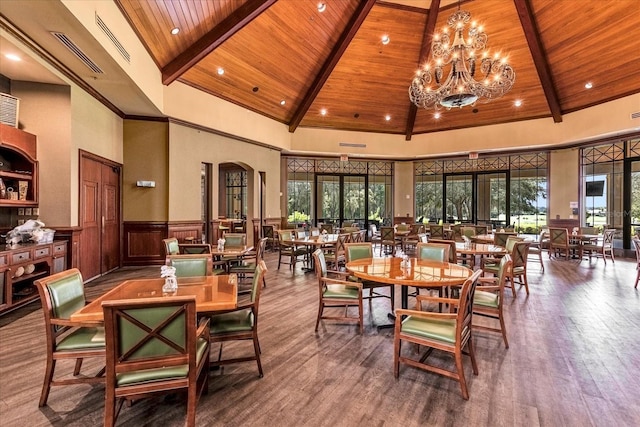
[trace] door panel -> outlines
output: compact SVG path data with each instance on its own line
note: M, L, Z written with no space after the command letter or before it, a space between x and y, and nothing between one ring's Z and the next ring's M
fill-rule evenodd
M108 165L102 165L102 214L103 218L102 231L102 240L101 251L102 255L101 274L103 274L118 267L120 262L120 241L119 200L119 168L112 167Z
M99 275L101 270L100 259L101 210L100 201L101 164L91 159L86 158L82 158L81 162L82 178L82 216L81 220L82 232L82 237L80 251L80 267L84 280L90 279Z

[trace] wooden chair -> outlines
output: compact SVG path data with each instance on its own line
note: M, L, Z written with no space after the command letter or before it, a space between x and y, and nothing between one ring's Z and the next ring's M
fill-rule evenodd
M445 235L444 234L444 226L442 225L429 225L430 238L443 239L444 239Z
M208 389L210 344L209 339L209 320L202 318L196 330L196 308L194 295L133 300L107 301L103 302L106 345L106 376L104 426L113 426L125 399L130 401L162 393L187 392L187 407L186 426L195 426L196 408L200 395Z
M43 278L34 281L40 296L44 317L46 333L46 365L43 386L38 406L46 406L51 387L64 385L84 383L104 383L104 368L94 377L79 377L82 364L84 358L97 357L104 359L105 355L104 329L96 324L82 324L68 320L70 315L85 306L86 302L85 298L83 281L80 271L74 268ZM75 359L74 378L62 379L55 379L54 374L57 361L65 359Z
M636 237L632 239L632 240L635 250L637 264L636 266L637 272L634 289L635 288L637 288L640 280L640 238Z
M474 226L465 226L461 227L461 236L465 236L469 238L476 236L476 227Z
M473 301L473 314L498 320L500 324L499 329L473 323L474 330L485 330L497 332L501 332L505 346L505 348L509 348L506 329L503 312L504 293L504 289L507 277L512 275L512 262L511 256L507 254L500 260L498 276L492 277L480 277Z
M179 254L210 254L212 253L211 249L211 245L207 243L187 243L178 245L179 249Z
M243 248L247 246L246 234L242 233L233 233L225 232L223 236L225 240L225 248Z
M462 224L452 224L450 228L451 232L450 239L456 241L462 241Z
M504 247L506 246L506 243L509 237L516 236L516 233L512 232L495 232L494 235L494 245Z
M229 273L233 273L237 274L239 278L253 277L257 266L263 258L268 238L264 238L259 241L257 249L255 253L244 255L241 259L240 264L229 266ZM263 287L266 287L266 281L263 275Z
M363 281L353 276L349 276L348 280L353 281L361 282L363 286L363 289L369 289L369 295L362 298L369 299L370 301L375 298L390 298L391 310L393 310L395 306L395 285L372 281ZM345 255L347 263L355 260L367 258L373 258L373 245L369 242L362 243L349 243L345 244ZM389 288L389 295L374 291L379 288Z
M327 251L325 251L325 259L328 264L332 266L332 270L339 270L340 266L344 265L345 261L345 246L349 239L350 235L345 233L338 235L335 244L327 248L326 247Z
M392 254L394 251L396 246L395 231L393 227L388 227L384 226L380 228L380 256L382 256L384 251Z
M488 234L488 229L486 225L476 225L474 226L475 230L475 235L479 235Z
M217 265L221 268L216 268L214 273L212 259L210 255L202 254L185 254L183 255L171 255L166 257L166 264L176 268L176 277L185 277L206 276L224 274L225 272L222 263Z
M458 262L456 246L456 242L454 240L436 239L431 239L432 238L428 239L429 244L430 243L439 244L449 245L449 249L448 253L449 255L448 262L455 264L459 263Z
M512 248L509 253L512 260L512 267L510 273L507 277L509 280L509 284L504 286L511 288L513 297L516 296L515 284L517 283L525 287L526 294L529 295L528 281L527 276L527 261L530 242L519 240L515 240ZM482 271L491 273L495 276L498 276L500 272L500 263L498 262L494 264L483 264Z
M369 227L369 231L370 235L369 239L372 243L375 246L381 244L381 236L375 224L370 224Z
M328 232L326 233L329 234L334 234L334 228L333 224L321 224L320 227L321 232L324 231Z
M221 343L217 360L211 362L211 366L218 366L255 360L257 364L260 379L264 376L260 358L261 351L258 336L258 318L260 295L262 286L260 286L267 271L266 265L263 260L258 263L254 272L250 298L247 303L241 304L235 309L224 313L211 315L210 333L210 339L212 344L217 342ZM253 341L254 352L254 356L246 356L227 359L222 359L223 342L234 341L249 340Z
M293 230L278 230L278 245L279 249L278 268L279 270L281 263L288 264L293 273L295 270L295 265L299 262L303 262L307 252L305 247L296 245L292 242L293 238ZM288 259L288 262L282 259Z
M607 255L611 257L611 261L615 263L613 248L613 241L616 230L614 229L604 229L602 241L584 243L581 248L583 253L588 253L590 262L592 256L598 257L602 257L606 266Z
M418 243L416 249L416 255L417 259L422 260L426 259L444 262L449 262L450 254L450 245L442 243L429 242L427 243Z
M328 271L323 251L318 248L313 254L316 275L318 279L319 293L319 302L317 319L314 331L318 331L319 324L322 319L335 320L339 320L349 322L358 322L361 335L363 332L363 283L352 281L347 281L348 272ZM337 308L344 307L344 316L324 316L324 308ZM349 316L348 311L349 307L358 307L358 317ZM330 278L328 274L332 274L340 278Z
M452 310L457 308L457 312L445 313L437 313L418 310L396 309L396 315L394 341L394 376L398 379L400 363L442 375L457 380L460 384L463 398L468 400L469 396L466 383L462 359L463 351L466 347L472 363L473 373L478 374L473 344L472 333L473 302L477 280L481 273L480 269L465 281L460 290L458 299L445 298L422 295L418 296L420 305L424 301L449 304ZM426 363L428 356L431 352L431 348L454 354L456 370L452 371ZM401 345L403 341L412 343L430 348L420 359L413 359L401 355Z
M276 247L277 243L277 238L275 235L274 225L263 225L262 228L262 236L263 238L267 238L267 244L265 249L268 249L267 248L272 250Z
M547 250L544 245L548 245L549 239L548 239L546 230L542 230L537 241L531 243L529 247L529 255L534 255L538 260L541 266L542 273L544 271L544 266L542 256L542 251Z
M163 241L165 249L165 256L174 255L176 255L180 253L178 239L173 237L171 238L163 239Z
M549 254L549 259L553 255L556 259L560 253L564 253L566 259L570 259L572 251L580 251L580 245L573 243L569 242L569 234L567 228L556 228L550 227L549 230L550 247Z

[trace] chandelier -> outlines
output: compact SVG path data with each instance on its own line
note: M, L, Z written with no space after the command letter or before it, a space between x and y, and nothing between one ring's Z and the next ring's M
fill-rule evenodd
M511 89L515 81L515 70L498 54L491 57L485 49L488 37L481 27L472 21L465 40L464 31L471 18L471 13L458 9L446 22L454 33L453 44L447 28L440 35L434 34L431 51L435 64L428 64L418 71L409 88L409 98L416 106L428 109L432 108L437 109L441 106L448 108L475 105L476 102L485 103L501 97ZM447 77L443 80L446 65L450 67ZM484 51L478 59L475 53L480 51ZM474 80L478 73L479 81Z

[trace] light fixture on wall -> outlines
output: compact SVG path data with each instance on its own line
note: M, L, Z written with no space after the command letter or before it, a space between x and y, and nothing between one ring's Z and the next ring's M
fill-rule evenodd
M427 109L443 107L448 108L465 106L488 102L501 97L511 89L515 81L515 72L506 59L497 55L490 56L486 50L478 57L476 53L485 49L488 37L481 27L473 20L465 38L464 32L471 19L471 13L461 10L459 9L446 21L449 28L445 28L442 34L434 34L431 49L433 64L428 63L417 72L409 88L409 99L417 106ZM450 66L445 80L445 66ZM481 80L475 81L476 74L480 74ZM454 33L452 42L449 30Z

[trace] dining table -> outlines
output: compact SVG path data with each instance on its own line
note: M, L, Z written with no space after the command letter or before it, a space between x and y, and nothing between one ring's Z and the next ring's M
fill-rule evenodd
M338 238L338 234L319 234L321 235L314 236L296 237L290 240L284 240L287 242L300 246L305 246L307 249L305 256L305 261L306 267L302 268L306 272L313 272L315 268L314 265L314 260L312 254L315 249L322 248L335 247Z
M150 278L130 279L122 282L104 294L70 315L70 320L75 322L92 323L103 322L102 302L107 301L153 298L165 296L196 296L196 311L200 314L237 309L237 275L226 275L189 277L177 277L177 291L169 294L163 292L164 278Z
M353 275L363 280L378 282L401 286L401 305L403 309L408 308L408 286L423 288L441 288L462 285L466 279L472 275L472 270L459 264L429 260L422 260L415 258L386 257L382 258L375 257L356 260L346 263L346 269Z
M493 244L477 243L456 242L456 253L468 258L470 262L468 264L472 269L475 264L475 260L476 256L501 256L508 253L505 247Z

